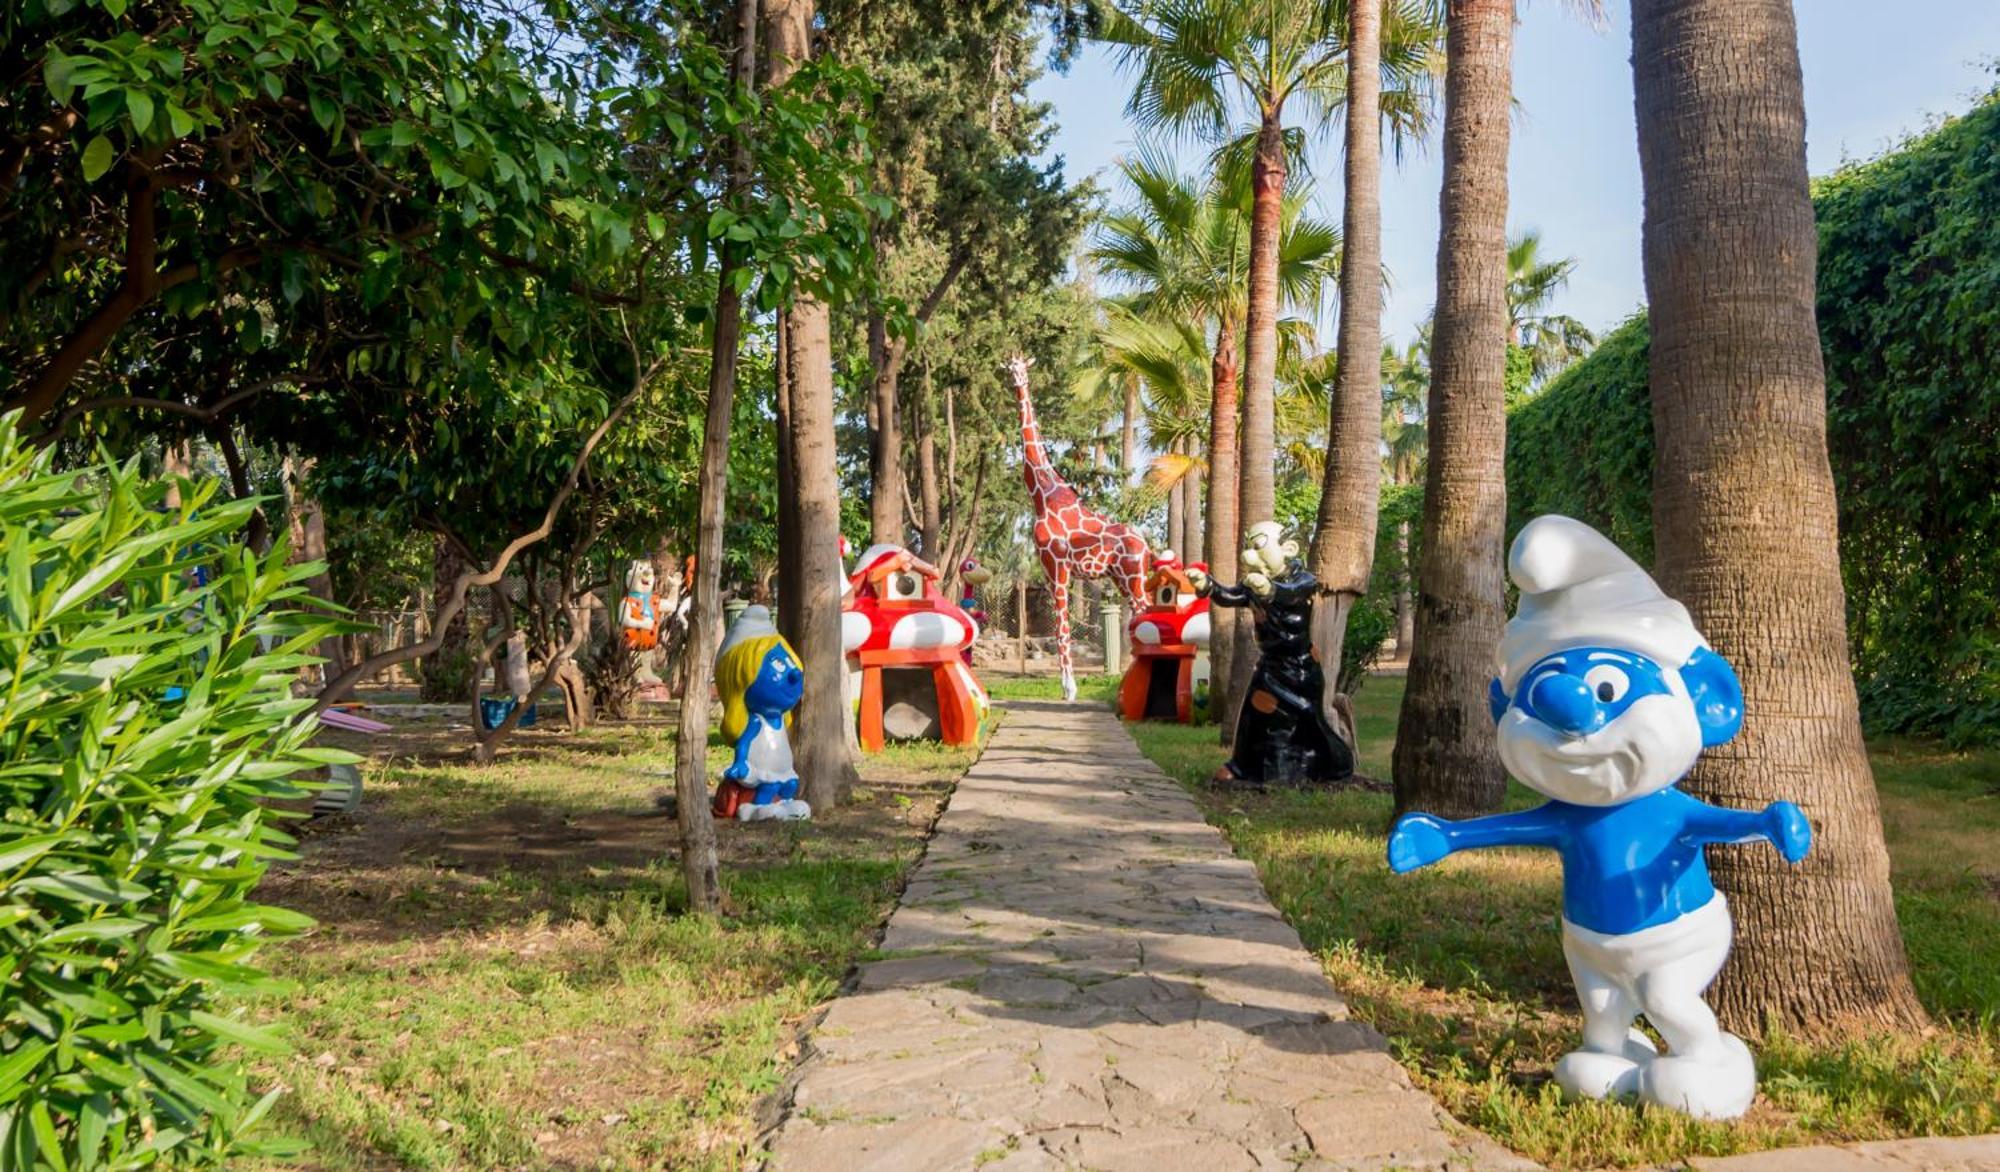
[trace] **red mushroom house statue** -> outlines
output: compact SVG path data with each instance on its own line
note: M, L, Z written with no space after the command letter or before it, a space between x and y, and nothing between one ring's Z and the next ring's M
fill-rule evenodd
M1146 608L1133 615L1128 623L1132 659L1120 685L1120 711L1126 720L1161 720L1191 723L1194 715L1197 657L1209 643L1209 602L1197 595L1193 582L1172 551L1162 551L1145 580Z
M975 745L990 701L960 652L976 639L978 625L964 609L945 598L939 587L940 570L902 547L881 543L864 551L850 576L843 617L843 642L851 670L861 677L857 719L859 744L867 751L880 751L889 739L928 739L959 746Z

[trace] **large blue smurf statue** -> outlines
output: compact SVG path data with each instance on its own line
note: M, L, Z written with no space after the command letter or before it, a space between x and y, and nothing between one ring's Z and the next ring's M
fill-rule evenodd
M1797 806L1780 800L1756 812L1713 807L1676 788L1704 748L1730 741L1742 725L1742 689L1731 665L1706 645L1681 604L1665 596L1649 575L1601 534L1566 516L1543 516L1525 526L1509 551L1509 572L1522 594L1499 647L1499 676L1490 686L1500 756L1512 776L1551 800L1535 809L1455 822L1416 812L1398 819L1387 846L1390 867L1401 873L1438 861L1454 851L1504 845L1539 845L1560 851L1564 867L1563 944L1585 1019L1583 1044L1558 1062L1555 1079L1570 1094L1594 1098L1628 1095L1704 1118L1734 1118L1746 1111L1755 1094L1755 1062L1742 1040L1721 1030L1703 995L1731 948L1732 926L1725 898L1712 887L1702 847L1767 839L1792 863L1804 858L1811 843L1811 826ZM1668 1045L1664 1055L1631 1026L1642 1013Z

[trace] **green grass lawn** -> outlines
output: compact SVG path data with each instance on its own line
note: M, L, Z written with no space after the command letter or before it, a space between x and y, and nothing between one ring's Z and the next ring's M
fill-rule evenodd
M1362 1018L1380 1028L1415 1080L1458 1116L1533 1159L1564 1167L1647 1164L1789 1144L2000 1130L2000 751L1964 753L1898 740L1872 746L1902 923L1920 994L1940 1026L1929 1038L1878 1038L1824 1047L1771 1036L1757 1042L1764 1095L1748 1117L1734 1124L1703 1124L1676 1113L1615 1104L1562 1102L1547 1073L1581 1028L1557 933L1560 867L1550 852L1495 850L1464 854L1415 875L1392 876L1383 860L1383 837L1392 809L1388 794L1358 791L1217 795L1199 785L1224 757L1213 728L1147 724L1132 729L1146 754L1196 792L1208 816L1259 869L1267 890ZM1377 677L1356 697L1361 773L1386 779L1403 680ZM1108 697L1105 683L1085 681L1085 695ZM1509 804L1530 804L1534 796L1515 785Z
M366 773L366 802L357 817L307 827L301 861L272 871L260 897L314 915L321 924L304 942L268 954L291 988L253 1007L289 1034L297 1052L265 1063L267 1078L287 1085L278 1125L311 1144L311 1154L291 1168L739 1168L757 1135L756 1109L796 1056L796 1033L873 942L952 784L976 753L907 745L867 759L853 803L802 824L719 824L725 882L736 912L722 921L686 916L674 821L658 814L652 796L671 786L672 726L660 718L569 733L536 729L517 735L497 765L477 769L464 759L466 735L433 730L391 735ZM710 746L717 772L726 755Z

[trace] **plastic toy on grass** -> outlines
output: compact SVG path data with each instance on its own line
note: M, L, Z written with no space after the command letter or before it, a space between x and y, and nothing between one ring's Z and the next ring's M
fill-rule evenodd
M970 615L947 600L939 590L939 569L901 547L881 543L863 552L849 578L843 613L843 647L852 670L861 676L857 713L859 743L870 752L881 750L888 739L926 739L958 746L976 745L990 700L959 652L975 639L978 628Z
M1328 724L1323 712L1324 674L1310 643L1310 619L1317 582L1298 559L1298 543L1284 540L1282 529L1274 520L1249 525L1242 555L1243 582L1235 587L1215 583L1199 570L1187 574L1200 596L1215 606L1251 608L1259 656L1236 720L1232 757L1217 770L1212 780L1218 786L1256 787L1334 781L1352 776L1353 750Z
M1120 685L1120 711L1125 720L1162 720L1191 723L1200 682L1196 672L1197 656L1209 644L1209 601L1198 594L1192 574L1205 574L1207 568L1199 562L1183 568L1171 549L1159 554L1146 580L1147 608L1135 613L1128 622L1132 660Z
M734 754L714 797L713 814L742 821L809 818L810 804L798 798L800 786L787 731L790 715L802 696L804 681L803 665L772 623L768 608L755 604L745 609L729 631L716 663L715 684L723 706L721 729Z
M1393 871L1408 872L1461 850L1510 845L1544 846L1560 852L1564 869L1563 946L1584 1014L1584 1043L1557 1063L1554 1078L1568 1094L1591 1098L1629 1096L1705 1118L1735 1118L1748 1109L1756 1090L1755 1062L1743 1041L1723 1031L1702 996L1728 956L1733 931L1726 900L1711 884L1702 849L1706 844L1769 841L1792 863L1806 857L1812 828L1798 806L1779 800L1756 812L1711 806L1676 788L1704 748L1732 740L1743 722L1743 696L1734 668L1703 641L1683 605L1665 596L1649 575L1600 533L1567 517L1543 516L1525 525L1509 552L1509 571L1522 599L1503 636L1490 698L1501 758L1512 776L1551 800L1531 810L1455 822L1420 813L1405 814L1391 830L1387 858ZM1642 1013L1668 1045L1664 1056L1631 1025Z

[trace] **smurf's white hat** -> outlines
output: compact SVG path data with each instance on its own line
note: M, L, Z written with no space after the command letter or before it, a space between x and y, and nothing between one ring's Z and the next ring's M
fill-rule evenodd
M1593 645L1624 649L1644 655L1664 668L1677 669L1699 648L1707 647L1683 605L1665 595L1647 572L1609 540L1589 526L1568 517L1547 514L1530 521L1519 533L1509 551L1509 574L1521 593L1516 615L1507 623L1499 648L1498 669L1503 688L1511 692L1527 669L1546 655L1570 647Z
M718 653L718 658L738 644L749 639L775 635L779 634L768 609L765 605L750 605L744 609L730 628Z

